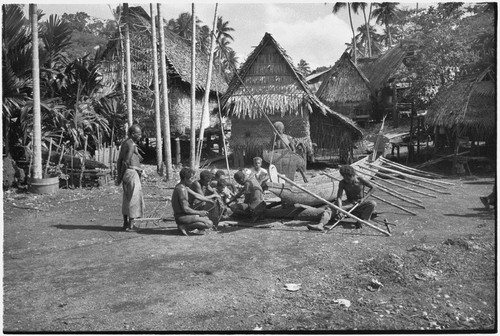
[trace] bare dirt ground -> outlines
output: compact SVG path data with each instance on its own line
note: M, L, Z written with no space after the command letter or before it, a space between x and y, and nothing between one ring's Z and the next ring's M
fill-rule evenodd
M307 222L266 220L253 227L248 223L220 228L204 236L181 236L172 220L144 225L140 232L121 232L121 188L113 185L92 189L60 190L56 196L38 196L24 193L4 192L4 298L3 332L138 332L212 331L227 332L260 330L264 332L325 330L332 331L362 330L407 331L427 330L496 332L497 328L496 273L496 225L495 210L485 210L478 197L491 193L494 175L476 175L477 179L450 177L445 180L453 183L448 194L434 198L422 197L425 210L406 205L419 214L415 217L382 203L377 207L379 217L394 224L391 238L367 227L357 230L347 223L326 234L306 230ZM144 182L149 217L164 197L171 195L172 187L153 176ZM171 208L162 208L158 215L172 218ZM284 284L300 284L300 290L288 291ZM348 300L347 306L341 304L340 299Z

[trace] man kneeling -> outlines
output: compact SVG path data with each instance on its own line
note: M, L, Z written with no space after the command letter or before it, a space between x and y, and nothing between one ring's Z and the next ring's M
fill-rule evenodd
M175 220L181 233L187 236L187 232L197 229L201 231L212 228L213 222L208 217L208 211L202 210L196 210L192 208L189 203L189 194L191 194L202 201L213 202L212 200L196 193L195 193L189 189L194 180L195 170L186 167L181 169L180 176L181 181L175 186L172 196L172 206Z

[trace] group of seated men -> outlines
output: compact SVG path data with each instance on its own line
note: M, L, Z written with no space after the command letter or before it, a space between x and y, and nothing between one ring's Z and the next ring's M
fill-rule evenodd
M204 170L200 172L199 180L195 180L195 170L185 167L180 170L180 182L175 186L172 196L172 206L175 220L179 229L184 236L189 232L197 230L201 234L213 227L214 222L209 215L212 209L217 209L219 214L219 221L223 214L230 214L234 216L243 216L248 217L255 221L261 218L266 207L262 185L268 178L267 171L262 168L262 161L261 157L256 157L252 168L237 171L234 175L234 180L238 183L239 188L226 180L225 174L222 170L216 171ZM237 202L241 196L245 196L243 202Z

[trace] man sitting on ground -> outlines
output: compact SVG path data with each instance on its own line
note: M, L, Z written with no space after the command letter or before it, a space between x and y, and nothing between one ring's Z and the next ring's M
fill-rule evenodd
M353 215L365 221L370 219L376 206L376 202L371 200L366 200L362 201L363 197L363 190L365 186L369 189L368 193L373 190L374 186L367 180L362 177L357 175L353 167L349 165L345 165L340 167L339 171L343 178L339 183L337 197L338 207L339 207L346 211L350 211L355 205L359 203L355 209L350 213ZM324 223L323 221L316 225L307 225L308 229L313 230L324 230ZM346 204L344 206L342 200L344 192L345 191L347 198ZM356 228L361 230L362 224L358 221L356 224Z
M230 203L237 201L238 198L244 195L244 199L243 203L239 203L229 206L234 214L239 215L250 216L254 222L255 221L262 218L263 213L266 207L266 203L263 199L263 191L259 182L253 177L249 177L242 171L235 172L234 178L236 182L243 186L242 190L232 197Z
M213 222L208 217L208 211L202 210L196 210L191 207L189 203L189 195L192 195L199 200L207 202L213 202L212 200L202 195L193 192L189 187L192 185L195 173L193 169L185 167L180 170L180 177L181 181L175 186L172 196L172 206L175 220L181 233L187 236L187 232L197 229L203 231L212 228Z

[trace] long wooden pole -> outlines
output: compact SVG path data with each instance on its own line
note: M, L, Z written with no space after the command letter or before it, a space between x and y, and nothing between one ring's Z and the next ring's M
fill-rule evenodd
M130 39L130 17L128 3L124 3L123 7L125 16L125 58L126 74L127 108L127 118L129 127L133 125L133 115L132 108L133 110L132 101L132 76L131 72Z
M153 3L150 3L151 28L152 48L153 72L154 96L155 121L156 131L156 149L157 167L157 171L159 175L163 175L163 163L161 125L160 103L159 90L159 77L158 73L159 69L158 62L157 38L155 7L154 9Z
M173 174L171 148L171 142L170 121L169 116L168 93L168 81L165 48L165 37L163 19L162 8L159 2L157 6L160 41L160 65L162 78L161 83L163 103L163 121L164 151L166 179L168 181L173 178Z
M418 203L422 201L412 198L406 195L401 194L397 192L384 187L384 186L374 181L370 182L377 186L380 190L390 195L403 201L414 205L419 207L423 209L425 209L426 208L422 205ZM409 200L411 199L412 201Z
M423 182L436 186L441 186L437 182L423 177L419 177L399 171L384 167L383 169L392 172L397 173L404 176L408 177L408 178ZM367 163L371 166L375 166L373 164L369 163Z
M411 214L415 216L417 215L416 213L405 208L399 205L392 202L386 200L375 195L372 195L372 197L383 202L393 206Z
M218 91L217 93L218 107L218 111L219 119L221 130L221 138L223 143L224 151L226 166L228 174L229 181L231 182L232 179L230 171L228 156L225 134L222 117L221 110L219 95Z
M463 155L470 153L470 151L466 151L464 152L453 154L448 155L432 160L425 162L414 167L417 168L417 169L434 164L447 159L452 158L456 156Z
M396 204L379 198L374 195L371 196L375 198L382 200L381 201L394 206L397 208L401 209L412 214L413 215L418 215L412 211L406 209L401 206ZM322 174L338 181L340 181L340 179L334 176L324 172L320 174ZM392 193L386 191L379 187L379 189L385 192L394 197L399 198L397 195L392 195ZM374 184L378 186L374 181L370 181ZM400 198L406 202L409 202L403 198Z
M433 173L427 172L417 169L412 168L395 162L389 160L385 158L381 157L381 159L383 163L408 172L411 173L419 174L425 177L445 178L444 177L444 176Z
M207 79L205 89L201 118L199 135L198 148L196 159L196 164L198 167L201 160L201 155L203 146L204 132L206 124L205 119L209 120L208 119L209 111L209 98L213 65L214 50L215 44L215 40L217 17L217 11L218 5L216 2L214 13L213 26L211 36L210 52L209 59Z
M276 174L282 179L308 194L312 196L325 204L349 217L378 231L388 236L391 236L391 234L379 228L368 222L353 215L347 211L337 206L323 198L315 194L299 185L282 174Z
M196 101L196 76L195 71L196 67L195 63L196 59L196 27L195 6L192 2L192 32L191 55L191 97L190 120L190 126L191 130L190 135L190 166L192 169L196 169L196 159L195 155L196 147L196 140L195 117L196 113L195 109Z
M383 177L389 177L387 178L393 179L412 185L425 189L433 191L440 193L442 193L442 192L433 188L426 186L401 178L387 174L382 173L382 172L365 167L362 168L373 172L374 172ZM432 197L435 195L431 195L427 193L399 184L389 181L386 179L379 179L382 181L389 184L394 185L407 190L420 194Z

